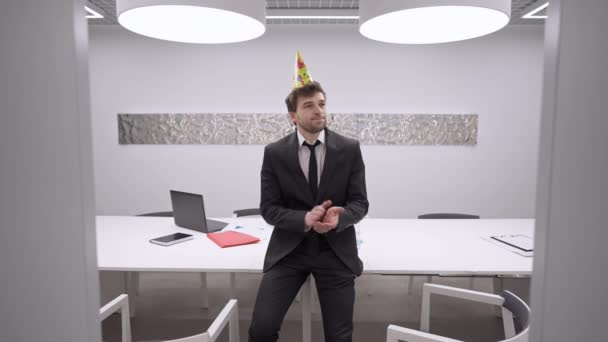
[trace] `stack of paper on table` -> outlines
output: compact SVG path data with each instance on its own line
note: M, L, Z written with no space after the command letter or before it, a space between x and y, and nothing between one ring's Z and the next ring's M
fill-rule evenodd
M510 251L517 254L528 257L533 257L533 239L529 236L521 234L516 234L512 235L508 234L506 235L500 235L484 236L481 238L497 246L501 247Z
M223 231L236 231L250 235L258 238L263 241L265 240L269 240L272 233L273 229L272 227L259 224L236 223L232 223L223 229Z

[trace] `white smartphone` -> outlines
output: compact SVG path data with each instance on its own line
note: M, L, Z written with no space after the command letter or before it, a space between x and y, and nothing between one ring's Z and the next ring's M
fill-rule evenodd
M164 246L168 246L172 245L193 239L193 236L189 234L181 233L175 233L173 234L172 234L156 238L150 240L151 243L160 245Z

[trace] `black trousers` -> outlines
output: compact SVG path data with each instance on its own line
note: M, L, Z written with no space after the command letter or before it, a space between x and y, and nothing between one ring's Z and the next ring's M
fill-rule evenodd
M267 272L263 276L258 292L249 333L249 342L274 342L278 340L279 332L284 317L299 290L310 274L314 276L321 308L325 338L326 342L352 342L354 297L355 297L354 282L355 275L340 260L326 243L321 243L319 247L311 248L311 244L318 244L306 238L296 249Z

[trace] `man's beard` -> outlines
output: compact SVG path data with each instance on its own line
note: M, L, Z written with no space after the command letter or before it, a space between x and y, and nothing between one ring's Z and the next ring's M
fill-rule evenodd
M315 134L320 132L324 130L326 126L326 122L325 120L322 126L316 126L311 124L303 125L301 127L303 130L309 133Z

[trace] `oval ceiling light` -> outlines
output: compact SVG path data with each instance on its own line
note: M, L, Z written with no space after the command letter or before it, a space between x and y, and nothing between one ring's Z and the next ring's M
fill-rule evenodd
M116 0L118 21L120 25L133 32L146 36L163 40L188 43L217 44L239 42L254 39L262 35L265 31L265 0L249 0L233 1L211 0Z
M511 0L360 0L359 10L360 20L360 33L364 36L374 40L391 43L406 44L429 44L459 41L479 37L497 31L507 25L510 19L511 11Z

